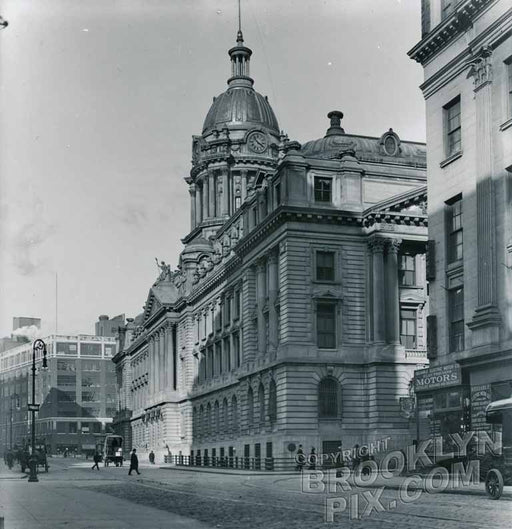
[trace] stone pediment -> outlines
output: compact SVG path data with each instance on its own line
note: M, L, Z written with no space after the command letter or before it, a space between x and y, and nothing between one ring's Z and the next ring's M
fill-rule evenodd
M394 214L412 216L427 217L427 186L424 185L419 187L394 196L379 202L367 209L363 214L366 217L371 217L377 215L390 215Z

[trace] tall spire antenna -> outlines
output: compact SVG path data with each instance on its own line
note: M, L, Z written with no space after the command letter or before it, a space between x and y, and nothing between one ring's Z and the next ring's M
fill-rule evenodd
M238 29L240 33L241 31L241 0L238 0L238 19L239 25Z

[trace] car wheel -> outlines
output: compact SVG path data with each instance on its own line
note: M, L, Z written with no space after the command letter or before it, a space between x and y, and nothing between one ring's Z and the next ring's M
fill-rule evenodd
M486 492L492 499L497 500L502 496L504 483L502 473L497 469L492 469L488 471L486 476L485 483Z

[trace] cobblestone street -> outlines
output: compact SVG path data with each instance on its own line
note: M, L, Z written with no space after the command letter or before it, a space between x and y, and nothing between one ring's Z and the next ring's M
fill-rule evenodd
M360 514L364 512L367 496L377 497L385 512L374 512L357 520L349 519L349 510L334 517L334 523L326 523L326 494L301 493L301 481L297 475L235 475L162 469L143 465L140 476L128 476L126 467L120 468L111 467L92 472L90 463L82 460L70 460L54 459L49 474L40 474L40 483L28 484L16 467L12 471L2 468L0 481L1 507L6 529L55 529L68 526L70 522L81 529L142 527L146 529L223 527L229 529L266 527L272 529L314 528L340 526L355 528L408 528L479 529L484 527L509 528L512 515L512 492L509 487L500 502L487 499L482 486L463 492L432 494L422 493L418 499L406 505L398 501L398 489L387 489L380 493L378 488L358 490Z

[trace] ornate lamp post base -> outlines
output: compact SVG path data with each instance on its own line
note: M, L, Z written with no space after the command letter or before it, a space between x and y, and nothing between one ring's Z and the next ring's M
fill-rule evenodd
M37 475L37 461L36 456L32 455L29 460L30 474L28 480L28 482L37 482L39 481Z

